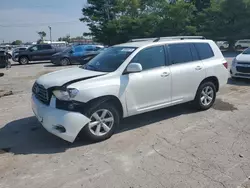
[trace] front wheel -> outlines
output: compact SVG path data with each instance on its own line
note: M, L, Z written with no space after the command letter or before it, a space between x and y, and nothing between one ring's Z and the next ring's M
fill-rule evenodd
M118 111L116 107L112 104L107 102L101 104L97 106L93 105L95 107L90 107L85 114L91 121L85 126L81 132L81 136L85 136L86 137L90 140L96 142L104 140L109 138L113 135L115 130L119 125L120 120L120 116Z
M63 60L62 58L60 62L61 66L65 66L70 65L70 60L67 58L63 58Z
M204 82L206 83L202 83L199 87L194 101L196 108L198 108L200 110L208 110L214 104L216 97L216 92L215 85L211 82Z
M24 65L28 64L29 63L29 59L26 57L20 57L19 62L19 64Z

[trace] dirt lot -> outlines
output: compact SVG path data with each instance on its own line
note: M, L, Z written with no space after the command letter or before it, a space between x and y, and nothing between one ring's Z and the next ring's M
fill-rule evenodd
M0 77L0 135L0 188L90 188L137 188L141 187L156 188L237 188L249 187L250 165L250 81L241 80L237 81L229 81L228 85L220 91L217 101L213 108L205 112L196 112L188 105L182 105L160 110L129 118L123 121L121 126L115 135L109 140L99 143L89 143L78 140L73 144L68 143L46 132L33 116L30 104L31 87L37 77L54 70L62 69L62 67L55 67L48 64L41 63L24 66L15 65L9 70L0 69L0 72L4 72L6 76Z

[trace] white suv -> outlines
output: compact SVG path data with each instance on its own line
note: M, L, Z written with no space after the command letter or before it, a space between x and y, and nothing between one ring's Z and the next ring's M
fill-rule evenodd
M235 48L238 49L242 49L250 47L250 39L245 39L241 40L238 40L235 44Z
M192 39L188 39L184 38L178 39L159 38L155 40L148 39L144 41L133 42L112 46L94 58L87 64L81 67L67 69L47 74L40 77L35 83L33 87L32 102L32 108L37 118L48 131L69 142L73 142L79 133L94 141L100 141L111 137L115 130L118 126L121 118L130 116L191 101L201 110L207 110L213 105L219 88L226 84L228 79L227 63L217 45L212 40Z

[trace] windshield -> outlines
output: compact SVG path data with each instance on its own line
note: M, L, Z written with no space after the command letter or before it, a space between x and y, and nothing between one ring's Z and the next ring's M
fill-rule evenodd
M84 66L81 67L88 70L91 70L103 72L112 72L116 70L126 59L136 48L134 47L111 47L105 50L90 61Z
M72 48L73 47L66 47L62 52L66 53L70 51Z
M250 54L250 48L249 48L245 50L242 54Z

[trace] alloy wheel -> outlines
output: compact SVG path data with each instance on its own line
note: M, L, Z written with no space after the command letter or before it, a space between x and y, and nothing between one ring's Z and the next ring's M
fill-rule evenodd
M201 93L200 100L202 104L202 105L207 106L208 106L213 102L214 96L214 91L212 87L211 86L207 86L203 88Z
M106 109L102 109L93 113L91 117L90 118L91 121L90 122L88 125L89 128L91 133L96 136L102 136L107 134L111 129L114 124L114 117L112 113L108 110Z

